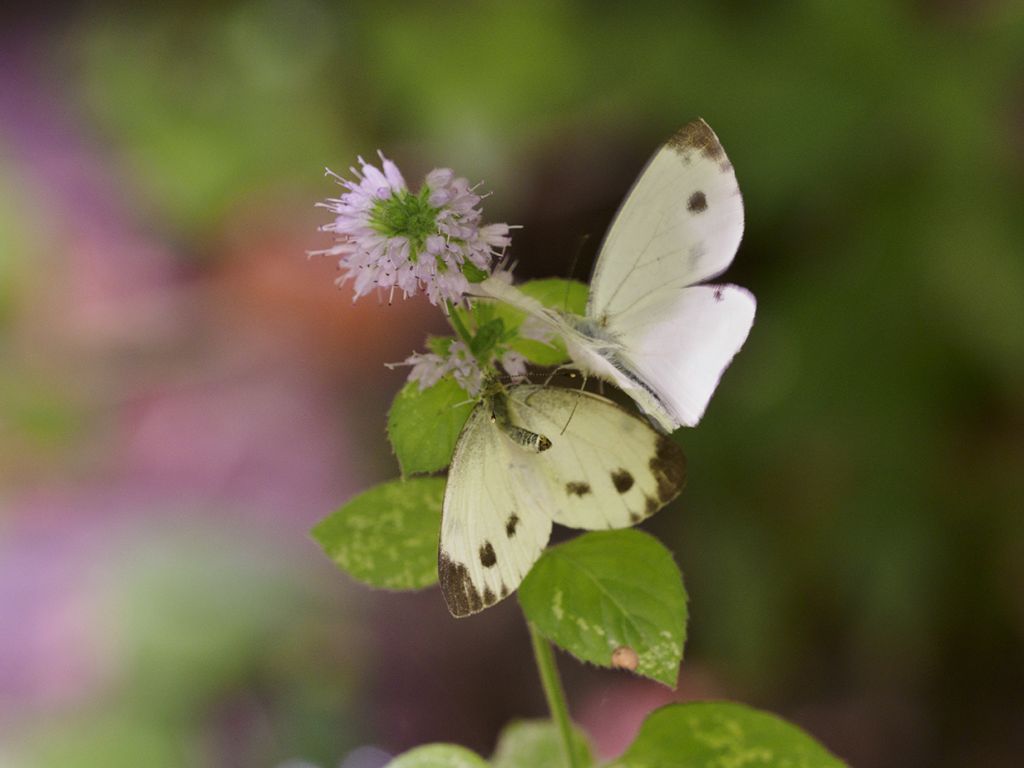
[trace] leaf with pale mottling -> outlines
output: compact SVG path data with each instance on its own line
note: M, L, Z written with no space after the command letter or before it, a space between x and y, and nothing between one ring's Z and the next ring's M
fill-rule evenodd
M643 532L629 529L586 533L566 543L546 550L520 585L518 597L526 616L544 636L579 659L609 668L616 649L625 646L635 651L638 662L635 672L674 688L682 655L687 616L686 597L681 575L670 553L658 540Z
M441 478L414 478L383 483L360 494L314 526L311 532L314 538L338 567L357 580L373 587L395 590L414 590L430 586L437 581L437 548L445 480Z
M511 722L502 730L494 753L491 759L494 768L541 768L547 766L561 766L563 761L562 742L559 729L549 720L525 720ZM573 731L576 762L577 766L589 766L594 764L588 739L582 730L574 726Z
M611 763L607 768L774 768L844 768L845 764L830 753L810 736L795 726L773 715L739 704L727 702L697 702L665 706L651 713L644 722L634 742L621 757Z
M435 472L444 468L450 463L456 441L473 406L470 396L450 377L445 377L429 388L421 391L418 382L408 382L395 398L388 415L388 435L402 472L403 476Z
M475 753L459 745L438 743L421 746L404 753L390 761L385 768L488 768L488 763Z

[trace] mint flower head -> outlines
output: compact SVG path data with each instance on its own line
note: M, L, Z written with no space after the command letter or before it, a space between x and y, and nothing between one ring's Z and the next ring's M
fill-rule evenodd
M340 256L338 286L354 280L354 300L375 290L388 292L389 301L398 290L405 298L423 291L433 304L460 301L470 285L468 274L476 281L490 275L495 258L510 242L508 224L482 225L481 198L466 179L445 168L429 172L421 189L415 195L408 188L398 167L380 152L381 169L359 158L360 169L350 168L354 182L327 171L347 190L339 197L317 204L337 214L334 221L320 228L337 236L335 246L312 254Z

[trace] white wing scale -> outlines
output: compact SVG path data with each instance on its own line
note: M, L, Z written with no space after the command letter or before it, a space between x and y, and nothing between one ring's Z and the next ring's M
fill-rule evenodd
M686 288L679 292L676 301L629 314L618 334L622 347L613 359L621 360L625 381L617 384L640 403L642 398L657 399L645 409L656 416L666 429L676 425L694 426L699 422L725 370L745 341L753 322L756 306L755 298L743 288L732 285L700 285Z

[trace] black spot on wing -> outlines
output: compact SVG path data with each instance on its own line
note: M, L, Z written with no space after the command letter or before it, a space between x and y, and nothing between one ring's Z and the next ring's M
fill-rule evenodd
M723 301L723 290L720 286L714 290L713 297L717 303Z
M515 536L517 527L520 520L516 514L511 514L506 521L505 528L507 537L511 539Z
M649 466L657 485L658 499L662 504L666 504L678 496L685 484L686 476L686 460L680 447L669 437L663 435L658 438L655 456L650 459Z
M662 505L657 499L651 496L645 496L645 511L647 516L652 515L660 509Z
M634 479L631 473L624 469L620 468L611 472L611 479L615 487L619 494L623 494L629 491L634 486Z
M481 610L484 606L483 600L479 592L474 585L465 566L449 559L443 551L439 551L438 566L439 581L444 599L451 614L457 618L464 617Z
M629 518L632 523L638 523L645 518L640 514L635 512L630 512Z
M585 482L568 482L566 485L566 492L570 495L581 497L592 492L589 484Z
M489 541L485 541L479 550L479 558L482 565L487 568L491 568L496 564L497 560L493 546Z
M489 587L485 587L483 598L483 602L485 606L493 605L496 601L496 597L492 591Z
M706 195L701 191L697 191L692 194L688 200L687 205L688 210L693 213L701 213L708 209Z

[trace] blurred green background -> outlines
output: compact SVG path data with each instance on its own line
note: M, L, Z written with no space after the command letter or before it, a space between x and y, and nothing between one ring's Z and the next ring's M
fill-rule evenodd
M308 526L356 491L396 473L383 433L385 408L405 375L382 367L416 350L441 319L418 299L383 308L333 288L334 264L303 255L328 243L313 203L337 191L321 174L383 149L413 181L439 164L487 185L486 218L523 225L512 242L520 277L586 275L597 241L645 158L680 124L701 115L714 127L734 163L747 206L747 234L728 278L758 295L759 319L699 428L681 433L692 479L681 501L648 524L676 553L690 588L690 639L677 693L562 660L574 712L608 756L623 747L647 710L674 697L736 698L794 719L855 766L1019 766L1024 744L1024 4L1010 0L919 0L915 2L351 3L269 0L207 4L173 0L159 8L108 3L36 4L2 11L0 38L0 764L16 766L380 766L389 754L427 740L457 741L487 753L504 719L544 714L525 633L513 602L461 623L449 619L436 589L412 596L368 592L335 571L307 537Z

